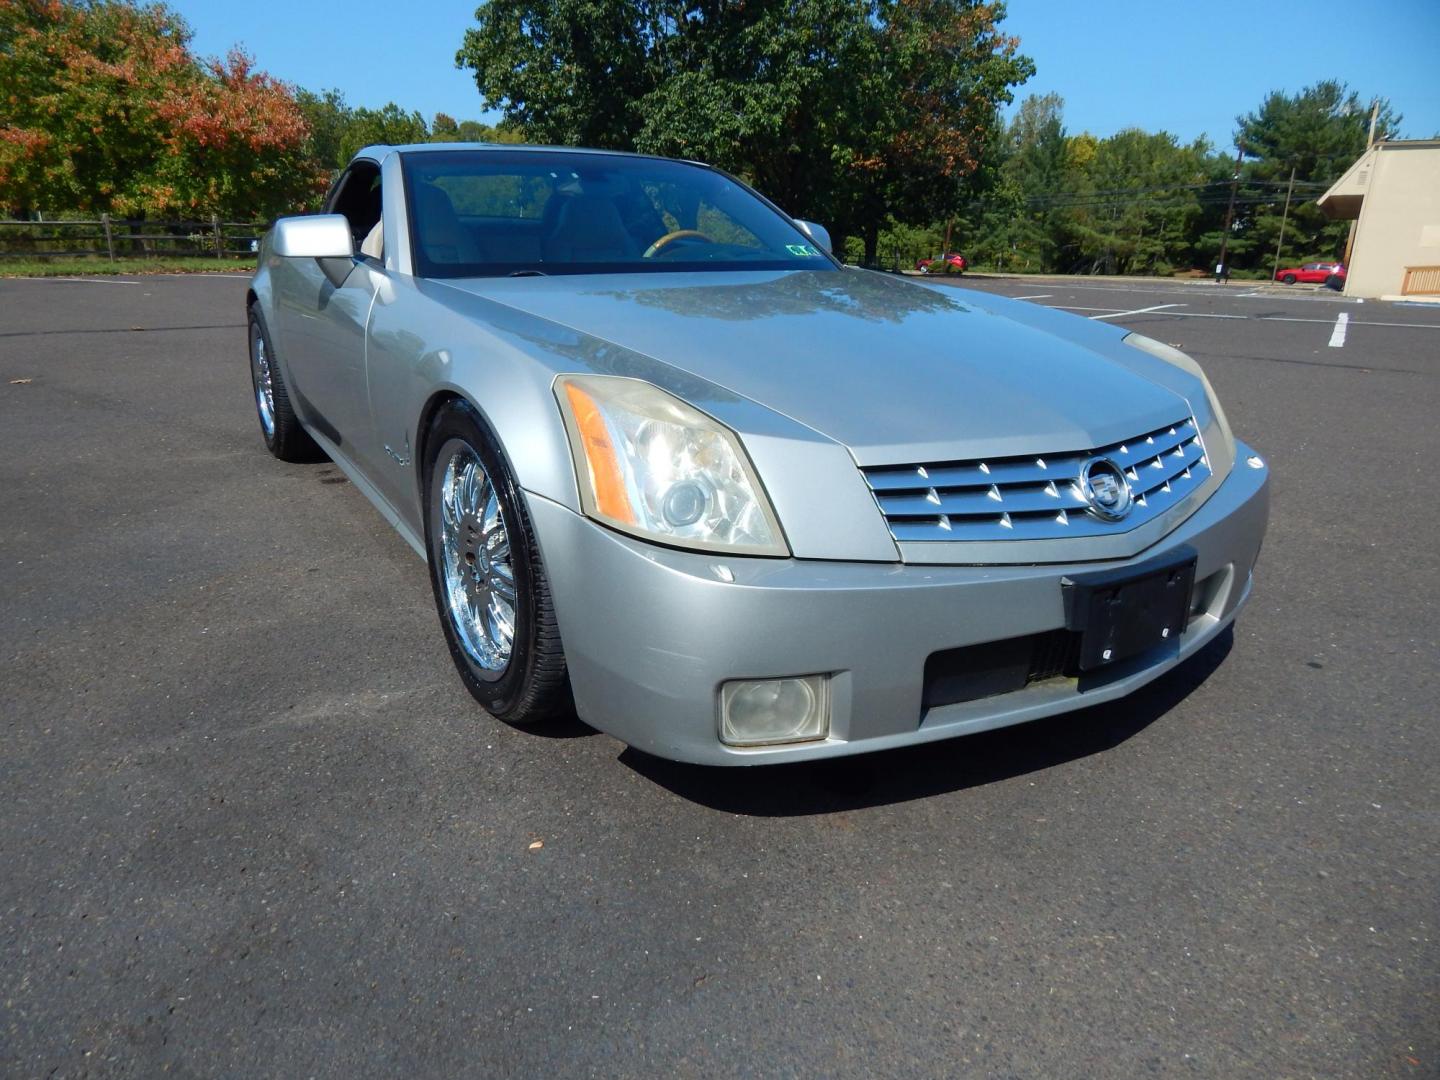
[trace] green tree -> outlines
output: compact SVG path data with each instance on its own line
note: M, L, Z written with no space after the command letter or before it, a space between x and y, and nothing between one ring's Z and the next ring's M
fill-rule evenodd
M1063 98L1053 93L1042 96L1029 95L1021 104L1009 126L1002 146L1003 164L1001 168L1003 185L1014 201L1023 204L1023 210L1005 224L1004 231L1012 259L1020 259L1025 267L1053 269L1066 239L1063 216L1050 203L1070 186L1069 142L1063 122Z
M1052 203L1065 215L1072 240L1062 261L1070 267L1127 274L1170 273L1176 267L1194 264L1194 237L1204 218L1204 200L1213 182L1213 161L1209 143L1202 139L1184 146L1170 133L1128 129L1094 143L1093 154L1073 172L1069 207L1062 198Z
M1000 134L985 145L979 165L967 180L968 197L956 218L953 244L978 262L1013 269L1141 273L1162 273L1212 266L1220 251L1234 159L1200 139L1186 145L1168 134L1128 129L1106 139L1064 131L1062 99L1048 95L1026 99ZM1285 261L1339 255L1348 227L1327 221L1312 202L1364 151L1370 110L1356 94L1332 80L1292 94L1273 92L1255 112L1239 118L1238 138L1247 150L1226 257L1234 268L1268 274L1278 239L1291 168L1295 171L1295 189L1285 233ZM1399 119L1383 101L1377 107L1376 138L1396 137ZM903 230L891 228L886 237L903 240Z
M473 71L484 101L536 140L698 157L741 175L793 213L825 221L840 246L847 235L862 236L866 258L875 258L880 228L888 218L921 223L960 204L964 177L975 168L998 102L1034 70L1014 39L998 32L1004 4L982 0L748 0L743 5L715 0L488 0L465 36L456 62Z
M512 127L496 127L474 120L457 121L446 113L437 113L431 125L430 142L470 142L519 144L525 141L523 134Z
M383 144L395 145L428 141L432 138L429 127L418 111L407 112L393 101L378 109L349 106L340 90L331 89L319 93L306 90L297 91L297 102L306 119L310 133L307 148L316 163L333 174L344 168L358 151L368 145ZM459 127L453 119L442 113L436 115L437 122L446 122L452 132Z
M341 139L340 147L343 161L347 162L358 151L368 145L401 145L426 142L430 139L429 127L419 111L407 112L396 103L390 102L378 110L361 107L353 109Z
M317 93L300 88L296 94L297 104L305 118L309 131L307 152L320 167L333 173L344 167L348 160L344 153L345 136L353 115L341 92L335 88Z
M1243 200L1237 215L1238 231L1247 239L1245 264L1266 268L1275 251L1281 225L1284 195L1293 168L1297 187L1285 228L1285 250L1295 260L1341 257L1349 223L1329 221L1314 202L1366 149L1371 109L1356 93L1337 80L1324 80L1291 95L1278 91L1271 93L1256 111L1237 117L1236 139L1245 156ZM1400 118L1386 100L1379 99L1375 139L1398 138Z

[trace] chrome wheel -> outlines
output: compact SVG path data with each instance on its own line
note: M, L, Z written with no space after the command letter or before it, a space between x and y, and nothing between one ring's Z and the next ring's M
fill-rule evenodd
M258 414L267 439L275 435L275 403L269 359L264 337L255 333L252 337L252 380L254 385Z
M485 679L499 679L509 664L516 632L516 595L510 543L494 483L471 446L457 440L446 447L440 493L442 576L446 607L461 645Z

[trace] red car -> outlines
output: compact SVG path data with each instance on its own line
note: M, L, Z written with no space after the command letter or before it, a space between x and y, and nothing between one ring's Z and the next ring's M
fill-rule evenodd
M1336 279L1337 283L1343 285L1346 277L1346 270L1343 264L1332 262L1305 263L1302 267L1281 269L1276 272L1275 279L1286 284L1309 283L1329 284L1332 278Z
M964 256L957 253L946 253L932 258L923 258L916 261L915 268L923 273L963 273L968 264Z

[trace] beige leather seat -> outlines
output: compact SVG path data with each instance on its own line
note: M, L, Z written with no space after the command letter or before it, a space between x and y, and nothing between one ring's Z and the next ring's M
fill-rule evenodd
M383 261L383 218L376 222L360 246L360 253L364 256Z
M542 242L543 257L547 261L587 263L629 259L640 255L634 239L629 233L612 199L604 197L581 195L562 198L557 204L558 210ZM547 204L547 213L552 208Z
M419 183L415 190L415 208L417 220L417 237L426 257L433 263L460 264L481 263L487 261L473 235L460 221L446 192L433 184Z

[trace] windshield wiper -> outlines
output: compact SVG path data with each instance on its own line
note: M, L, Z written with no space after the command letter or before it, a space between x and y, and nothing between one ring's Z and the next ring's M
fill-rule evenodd
M524 269L511 272L505 276L509 277L549 276L545 272L534 269Z

